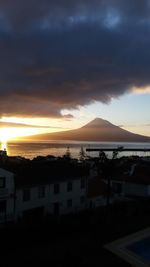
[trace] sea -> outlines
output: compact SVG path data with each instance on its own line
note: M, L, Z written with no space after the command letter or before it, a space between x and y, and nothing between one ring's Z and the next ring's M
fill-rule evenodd
M0 149L4 148L5 147L7 151L8 156L19 156L24 157L30 159L32 159L38 156L43 156L52 155L57 157L59 156L63 156L66 152L69 146L70 153L72 158L79 158L79 154L81 150L81 146L85 152L87 156L95 157L99 155L99 152L86 152L87 147L88 148L101 148L105 150L105 148L116 148L120 146L122 146L125 148L135 148L150 149L150 143L137 143L129 142L131 143L123 142L105 142L75 141L60 141L56 140L58 141L52 141L20 142L9 142L6 144L1 143L0 145ZM125 156L132 156L130 155L138 156L136 155L143 156L150 156L150 152L127 152L123 151L125 152L119 152L119 153L118 157ZM106 152L107 155L110 159L112 156L112 152Z

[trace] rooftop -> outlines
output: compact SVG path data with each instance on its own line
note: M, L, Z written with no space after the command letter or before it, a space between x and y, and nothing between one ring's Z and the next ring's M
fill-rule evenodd
M64 181L78 179L82 177L86 177L88 174L88 170L87 166L83 166L82 164L74 164L67 162L66 163L62 162L56 162L50 162L42 164L34 163L36 164L29 164L23 168L21 167L18 171L16 177L16 186L18 187L27 186L31 186L39 184L47 184L57 182L62 182Z
M118 172L118 174L112 178L112 180L125 181L129 183L133 183L140 184L150 185L150 166L149 164L139 163L140 164L132 165L130 171L124 173Z

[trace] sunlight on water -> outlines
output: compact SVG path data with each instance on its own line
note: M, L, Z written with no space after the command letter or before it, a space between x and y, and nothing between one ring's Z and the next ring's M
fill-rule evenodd
M80 142L72 141L54 141L42 142L44 141L41 142L29 142L31 143L25 142L8 142L8 143L4 145L7 146L7 154L10 156L20 156L32 159L40 155L41 156L45 156L49 155L60 156L64 155L66 152L67 147L69 146L72 158L73 157L78 158L81 147L83 148L87 155L93 157L93 156L97 156L100 154L97 152L86 152L86 148L92 148L90 147L99 148L109 148L114 147L123 146L127 148L150 148L150 143L135 143L105 142L90 142L84 141ZM120 152L118 156L118 157L123 156L129 156L133 155L135 156L139 155L140 156L150 156L150 152L136 152L132 151L134 152ZM109 153L106 153L109 158L112 158L112 152L107 152Z

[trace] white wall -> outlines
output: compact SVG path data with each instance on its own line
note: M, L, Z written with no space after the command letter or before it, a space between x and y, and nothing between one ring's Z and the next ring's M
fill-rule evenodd
M39 198L38 195L38 186L30 187L30 197L31 195L30 201L23 201L23 189L18 189L16 193L17 198L16 201L16 220L18 217L22 217L23 211L36 208L39 207L44 207L45 214L53 214L54 203L59 202L60 204L60 214L63 214L77 211L84 208L84 207L83 203L81 206L80 201L80 197L82 196L86 196L86 185L85 188L81 189L81 180L80 178L75 180L69 180L72 181L72 190L73 191L67 192L67 185L68 181L63 182L59 183L59 186L60 190L58 194L54 194L54 184L49 184L45 185L45 197L43 198ZM68 208L67 205L67 200L70 200L68 199L72 199L72 207Z
M150 186L140 184L126 183L124 186L124 190L125 194L130 195L136 196L147 197L149 194L150 196L150 189L148 187Z
M0 188L0 201L6 201L6 214L0 214L0 223L6 221L13 221L14 219L14 195L15 191L14 180L14 174L3 169L0 169L0 177L4 177L5 179L5 188Z
M106 197L102 196L97 196L95 197L89 198L88 201L88 207L91 208L89 207L94 208L102 206L105 206L106 204Z
M141 184L131 183L123 181L122 182L113 180L112 182L111 180L111 186L113 182L114 183L121 183L122 185L122 191L121 195L123 196L128 195L134 196L145 197L150 196L150 186Z

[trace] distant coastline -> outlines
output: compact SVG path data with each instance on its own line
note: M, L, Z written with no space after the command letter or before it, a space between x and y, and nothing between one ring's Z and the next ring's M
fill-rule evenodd
M90 141L92 142L86 141L73 141L67 140L69 141L58 140L46 141L42 140L44 141L18 141L8 142L7 147L7 151L9 156L20 156L31 159L38 156L48 156L46 155L63 156L65 153L68 146L70 149L71 156L74 158L78 158L82 146L85 152L86 147L87 148L93 147L98 148L108 148L122 146L128 148L150 148L150 142L146 143L142 142L102 142ZM87 154L90 156L98 156L98 152L91 152ZM119 155L124 155L128 156L132 153L124 152L120 152ZM142 153L142 152L138 155L144 155L144 156L148 154L149 155L150 153ZM111 157L112 153L107 152L108 156ZM137 152L133 154L138 156Z

